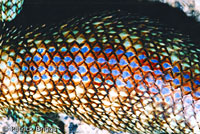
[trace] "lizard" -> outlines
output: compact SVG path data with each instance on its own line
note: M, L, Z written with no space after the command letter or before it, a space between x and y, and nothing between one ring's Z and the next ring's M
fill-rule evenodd
M29 127L34 130L39 126L42 128L46 127L56 128L59 134L63 132L57 122L48 116L49 112L56 113L60 113L64 112L99 128L108 130L135 133L196 133L200 132L199 128L200 92L199 47L190 41L188 37L178 32L172 28L164 27L159 21L151 19L145 16L139 16L134 14L121 11L112 11L110 12L97 13L81 17L77 17L52 25L30 26L23 29L13 27L2 32L0 40L0 104L1 114L13 117L21 127ZM1 17L5 20L9 21L16 16L6 12L11 17ZM19 13L21 9L19 6L18 11ZM9 0L5 2L13 2Z

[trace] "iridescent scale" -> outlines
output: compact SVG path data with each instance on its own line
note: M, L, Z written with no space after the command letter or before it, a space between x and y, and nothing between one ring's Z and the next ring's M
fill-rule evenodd
M1 0L0 3L0 21L4 22L6 21L10 21L14 19L17 15L18 14L19 14L22 8L22 6L24 2L24 0Z
M36 27L29 27L22 32L15 30L15 34L16 38L11 38L3 37L3 42L1 46L0 75L0 84L1 88L0 101L0 109L7 108L17 110L27 110L47 112L51 111L56 112L64 112L75 117L100 128L116 131L126 131L132 133L154 133L158 132L179 133L184 133L199 132L200 122L200 64L199 66L200 49L190 42L188 37L178 33L171 28L166 28L157 21L148 18L121 12L109 12L90 16L82 18L76 18L57 25Z

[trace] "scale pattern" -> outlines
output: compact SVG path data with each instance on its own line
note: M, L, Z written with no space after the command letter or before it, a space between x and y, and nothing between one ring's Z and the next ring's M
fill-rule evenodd
M199 132L200 122L200 73L199 66L200 49L191 42L188 37L177 32L171 28L167 28L155 20L119 11L91 15L79 18L75 18L56 25L43 25L39 27L30 26L25 29L15 28L10 29L3 35L0 50L0 107L2 114L6 114L5 108L16 111L32 111L66 113L95 126L104 129L134 133L184 133Z
M9 21L13 20L16 16L21 11L23 3L24 3L24 0L1 0L0 3L0 21L4 22L5 21Z

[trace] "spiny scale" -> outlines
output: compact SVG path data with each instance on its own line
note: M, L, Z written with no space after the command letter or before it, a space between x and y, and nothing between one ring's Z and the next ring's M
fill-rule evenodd
M116 11L117 12L103 13L80 18L75 18L60 24L49 26L42 25L41 27L28 27L26 30L20 29L7 30L7 34L3 35L3 42L1 46L0 76L1 86L0 106L1 110L6 108L17 111L39 112L65 112L97 127L104 129L134 133L194 133L199 132L200 122L200 84L199 55L200 49L190 42L187 36L184 36L178 33L171 28L166 28L157 21L148 18L122 12Z

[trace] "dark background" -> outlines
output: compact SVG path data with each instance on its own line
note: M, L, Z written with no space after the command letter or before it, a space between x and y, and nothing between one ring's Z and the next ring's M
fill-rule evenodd
M191 38L195 43L200 44L200 22L195 21L195 18L187 17L181 10L177 9L171 7L166 4L162 4L158 2L137 2L140 0L25 0L22 11L15 20L11 22L11 25L24 25L24 26L32 24L34 25L37 24L50 23L48 24L55 23L70 18L74 16L81 16L89 14L94 12L98 12L108 10L116 10L120 9L135 13L136 12L142 15L146 15L152 18L157 18L163 23L170 27L173 27L178 30L182 33L190 35Z

